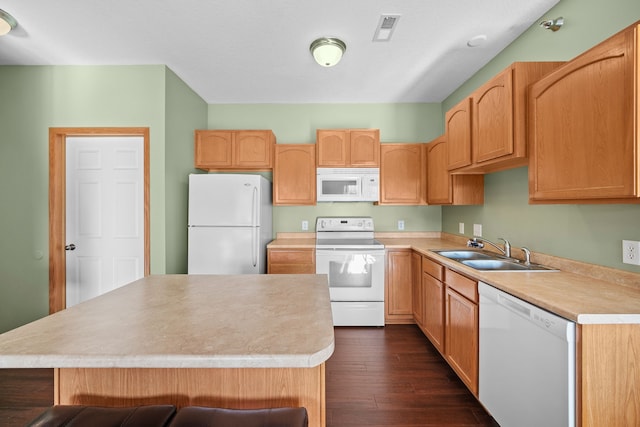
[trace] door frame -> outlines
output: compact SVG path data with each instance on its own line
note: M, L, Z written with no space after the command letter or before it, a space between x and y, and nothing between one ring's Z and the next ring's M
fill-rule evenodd
M132 136L143 136L144 189L144 276L148 276L150 272L150 227L149 223L150 199L149 188L150 184L149 169L149 127L106 127L82 128L49 128L49 313L51 314L66 308L66 253L65 249L66 241L66 138L70 136L88 136L92 137L113 136L123 137Z

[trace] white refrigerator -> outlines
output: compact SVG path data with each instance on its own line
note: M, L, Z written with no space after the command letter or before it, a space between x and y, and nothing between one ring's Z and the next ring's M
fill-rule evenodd
M259 175L227 174L190 174L189 179L188 235L188 274L255 274L266 273L266 246L272 239L272 205L271 182Z

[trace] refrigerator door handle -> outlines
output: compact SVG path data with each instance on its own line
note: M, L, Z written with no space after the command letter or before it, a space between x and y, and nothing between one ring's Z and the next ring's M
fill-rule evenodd
M258 256L257 252L258 246L258 234L259 230L257 226L258 204L258 188L254 186L253 191L253 201L252 212L253 210L252 219L253 232L252 241L252 263L253 267L256 267L258 260L257 261Z

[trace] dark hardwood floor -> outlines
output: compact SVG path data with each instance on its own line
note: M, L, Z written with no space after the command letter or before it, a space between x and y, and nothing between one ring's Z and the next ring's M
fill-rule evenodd
M472 426L493 427L497 426L417 327L413 325L390 325L383 328L336 328L336 341L335 352L326 364L327 382L327 427L373 427L392 426L397 427L436 426L451 427ZM0 427L23 426L53 402L53 372L49 369L0 369Z
M53 369L0 369L0 426L6 427L23 426L34 418L53 403Z
M496 427L497 425L418 328L414 325L389 325L383 328L353 328L337 327L335 335L335 352L326 364L327 380L327 427L373 427L392 426L396 427L437 426L479 426Z

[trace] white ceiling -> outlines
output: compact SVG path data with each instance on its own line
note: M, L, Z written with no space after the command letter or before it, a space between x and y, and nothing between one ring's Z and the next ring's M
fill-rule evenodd
M208 103L355 103L440 102L553 7L559 0L241 0L3 0L0 7L18 20L18 27L0 39L0 65L98 65L165 64ZM347 49L341 62L333 68L324 68L315 63L309 51L310 42L321 36L338 37L346 43ZM372 42L381 14L401 14L391 40L387 42ZM487 39L480 47L469 48L466 42L477 35L486 35Z

